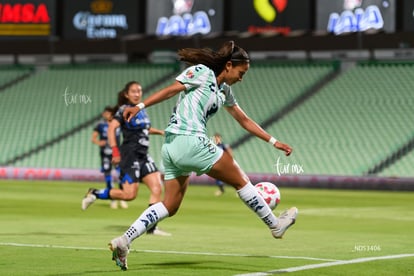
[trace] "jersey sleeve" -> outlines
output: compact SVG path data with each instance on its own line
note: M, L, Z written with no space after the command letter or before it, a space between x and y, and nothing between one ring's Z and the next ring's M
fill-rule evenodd
M198 87L207 81L211 73L215 74L207 67L205 65L199 64L200 65L196 65L186 68L181 74L176 77L176 80L183 84L185 86L186 90L187 91L192 89L196 87Z
M225 97L224 106L233 106L237 104L237 100L235 99L234 95L230 86L225 83L224 83L221 88L221 91L224 93Z

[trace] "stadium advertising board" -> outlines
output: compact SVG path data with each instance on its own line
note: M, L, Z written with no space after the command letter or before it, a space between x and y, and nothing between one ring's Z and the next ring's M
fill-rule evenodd
M210 0L159 0L155 1L151 0L147 0L146 25L146 33L151 35L164 36L189 36L197 34L205 35L210 33L221 32L223 29L223 15L224 1Z
M295 0L231 0L230 21L230 29L242 32L257 33L267 33L271 32L287 34L293 30L310 30L311 26L311 18L313 10L311 5L311 1Z
M337 35L345 33L357 32L361 32L369 30L379 30L387 32L395 32L395 25L396 7L395 0L317 0L316 15L316 26L317 30L324 30Z
M90 0L76 1L64 0L64 7L63 38L68 39L113 39L126 34L136 33L138 29L138 1L132 0Z
M403 30L406 31L414 31L414 1L412 0L404 0L403 7Z
M55 16L54 0L2 0L0 3L0 37L5 38L18 38L16 37L28 38L32 37L35 38L44 37L46 38L54 34Z

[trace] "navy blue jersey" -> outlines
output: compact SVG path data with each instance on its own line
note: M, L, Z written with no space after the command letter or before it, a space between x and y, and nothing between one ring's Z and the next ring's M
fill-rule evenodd
M219 143L216 145L224 150L222 151L227 151L227 145L226 145L223 143Z
M108 127L109 123L105 120L102 120L95 126L94 131L98 132L99 136L99 140L108 142L107 143L106 146L102 146L101 148L109 147L108 140L108 133L107 135ZM117 143L119 146L120 142L120 132L119 128L117 129L116 130L116 137Z
M150 120L145 110L146 109L141 110L128 122L124 120L123 116L123 112L126 106L125 104L119 108L114 117L120 124L123 137L123 143L121 147L121 156L123 151L130 151L141 155L145 155L148 153L149 143L149 130L151 126Z

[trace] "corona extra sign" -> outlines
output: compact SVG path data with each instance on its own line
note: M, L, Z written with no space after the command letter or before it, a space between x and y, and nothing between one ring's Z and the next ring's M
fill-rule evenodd
M65 38L107 39L114 39L123 35L136 31L136 16L138 1L126 0L122 1L106 0L86 0L82 1L69 1L65 2L64 35Z

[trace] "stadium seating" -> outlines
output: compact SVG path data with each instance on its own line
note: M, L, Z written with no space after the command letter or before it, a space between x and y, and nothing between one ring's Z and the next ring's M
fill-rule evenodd
M33 68L29 66L25 66L7 65L2 65L4 66L0 66L0 87L14 81L19 79L21 77L33 71Z
M244 77L242 82L237 84L232 87L235 96L238 102L245 112L258 123L262 123L296 98L305 92L313 85L334 69L332 63L264 63L252 63L251 68ZM209 131L211 136L216 132L221 132L223 137L227 143L233 143L247 132L234 124L234 120L229 114L214 116L209 123ZM222 109L220 113L228 113Z
M259 139L248 139L234 149L235 158L245 171L281 174L363 175L388 157L414 137L411 112L413 105L412 88L414 84L414 63L364 63L356 64L343 71L338 77L329 82L304 102L292 108L285 116L266 127L267 131L294 148L293 156L287 157ZM113 66L59 66L38 72L30 78L4 90L0 94L3 112L5 121L1 139L6 142L0 162L3 162L39 146L61 134L68 133L81 124L97 118L105 105L115 103L116 93L128 80L139 80L143 86L145 97L173 81L178 71L175 65L147 65ZM241 83L233 86L234 95L246 113L260 124L266 121L303 94L335 69L334 63L257 63L253 64ZM97 148L90 141L93 124L72 134L59 142L13 164L13 166L83 168L99 168L99 156ZM225 143L234 144L246 135L246 131L237 125L228 113L222 110L208 124L208 136L218 131L222 134ZM153 127L163 129L166 125L177 97L175 97L148 109ZM409 153L395 163L379 172L378 176L412 176L413 153ZM93 102L67 104L63 96L67 88L69 93L88 96ZM160 149L164 139L155 136L151 138L150 154L160 163Z
M405 143L412 137L413 130L410 113L413 105L412 88L414 84L414 64L387 63L371 64L364 63L352 68L345 72L338 78L325 86L319 92L280 121L272 126L267 130L283 141L292 144L295 153L287 159L280 153L273 152L269 157L269 148L264 144L256 144L252 140L241 147L236 153L245 156L254 152L254 156L260 156L263 162L259 162L257 158L253 158L255 162L241 160L240 164L250 171L269 171L278 158L287 166L302 165L305 174L348 175L363 175L371 168L386 158ZM394 176L399 172L393 172Z
M0 95L0 101L7 104L2 107L4 125L1 139L5 141L0 163L3 163L72 131L75 128L91 120L98 118L105 105L114 105L117 100L117 92L121 90L126 83L132 80L137 80L145 87L172 73L176 70L175 65L143 65L100 65L78 66L58 66L45 70L39 71L30 78L20 82L4 90ZM79 145L66 149L66 154L78 155L77 149L82 145ZM85 138L88 143L90 139L89 135ZM26 164L23 159L21 165ZM42 166L41 161L37 166ZM49 158L46 156L41 160ZM67 160L71 158L66 155Z

